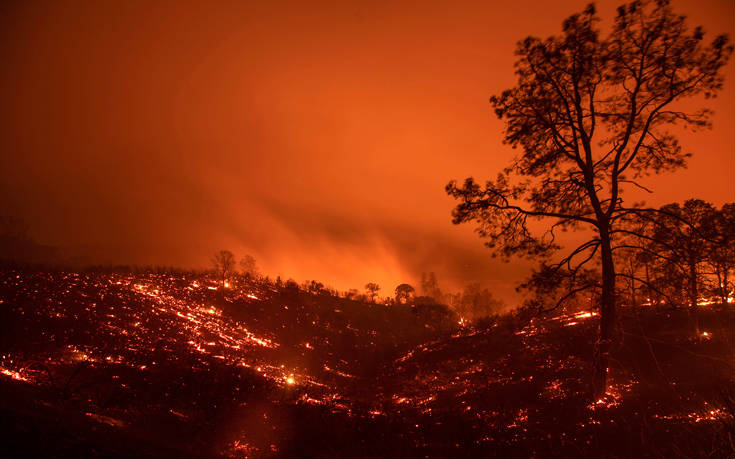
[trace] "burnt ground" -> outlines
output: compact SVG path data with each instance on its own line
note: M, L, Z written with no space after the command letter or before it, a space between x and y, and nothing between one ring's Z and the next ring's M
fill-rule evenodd
M187 274L124 274L3 271L0 277L0 415L4 427L0 453L4 457L519 457L726 457L734 454L733 392L735 343L735 310L714 306L701 307L694 316L685 309L647 307L621 310L621 343L615 351L607 396L592 401L589 392L597 317L593 311L577 311L527 322L511 314L460 329L455 317L442 308L383 307L268 283L243 280L224 293L211 278ZM699 321L699 335L695 334L694 320Z

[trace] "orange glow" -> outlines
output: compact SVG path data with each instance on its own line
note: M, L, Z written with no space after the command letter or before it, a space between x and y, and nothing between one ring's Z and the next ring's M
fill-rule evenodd
M29 380L21 375L18 371L11 370L4 368L0 368L0 374L2 374L18 381L28 382Z
M24 219L44 261L24 266L11 257L0 273L0 391L8 395L5 418L19 418L11 432L44 439L43 444L13 441L29 454L54 447L123 455L130 451L234 457L409 455L432 457L596 456L588 452L610 445L634 454L636 447L677 453L678 433L695 447L710 448L717 433L727 453L735 448L727 434L735 421L730 407L735 318L728 310L733 270L720 269L716 257L691 265L686 288L682 260L616 259L630 251L627 231L613 230L614 251L603 230L633 219L635 209L618 218L594 204L598 238L562 266L547 258L502 261L477 238L494 225L454 226L451 222L456 203L443 189L449 179L492 179L518 155L503 139L504 122L496 118L488 99L515 85L515 48L524 37L558 35L563 19L594 1L606 29L623 0L364 2L244 1L207 2L75 0L71 2L6 2L0 9L0 166L1 214ZM644 200L653 207L695 196L718 205L734 200L735 61L725 69L724 89L702 107L714 111L712 131L683 131L673 123L670 132L692 156L683 172L640 177L653 194L632 187L634 160L590 162L571 188L545 180L536 195L542 200L609 185L589 175L600 165L616 164L626 205ZM721 32L735 37L735 0L678 0L672 8L706 30L706 42ZM545 265L538 279L539 301L515 290L540 259ZM568 248L584 236L563 222L546 241ZM644 124L631 128L607 155L633 148ZM623 122L614 114L578 118L590 126ZM394 299L397 284L416 287L411 301ZM588 203L559 201L559 212L587 210ZM583 130L564 150L591 146ZM531 212L507 223L509 231L543 212ZM664 295L671 302L689 298L696 308L662 305ZM218 266L210 258L220 248L234 252ZM615 270L595 274L612 253ZM669 49L649 62L654 69L669 58ZM605 105L625 104L612 88ZM538 247L523 236L513 241L530 250ZM549 165L542 154L530 170ZM662 121L682 118L662 110ZM22 248L26 240L1 236ZM569 298L560 289L580 285ZM487 291L509 308L495 307ZM601 204L615 206L617 191ZM589 252L588 266L574 267ZM708 279L696 290L698 272Z
M498 297L515 302L514 282L527 272L527 264L507 265L490 257L471 231L454 228L448 220L452 204L442 189L448 179L500 171L514 155L502 142L502 123L493 116L487 99L513 84L514 45L529 34L544 37L558 32L561 20L584 5L579 0L531 3L533 14L520 15L513 2L431 2L417 8L409 3L371 3L358 8L352 1L322 4L317 15L309 3L216 2L207 6L206 22L195 4L176 4L174 15L168 2L83 2L46 4L43 9L17 1L3 11L3 29L8 33L2 55L6 78L0 92L6 108L0 125L4 168L3 188L7 209L18 209L42 243L71 247L94 263L170 264L203 268L214 250L226 247L239 256L252 252L268 275L322 280L343 291L374 280L386 290L402 282L417 283L422 271L435 270L443 287L457 289L472 281L490 282ZM708 104L716 114L712 133L683 133L683 146L695 153L686 171L650 180L656 193L645 199L652 205L685 199L695 182L698 197L718 203L733 199L728 171L735 169L735 154L728 127L735 118L735 85L731 84L732 61L722 94ZM712 33L735 33L735 4L716 0L677 3L675 8ZM612 18L620 0L597 1L601 17ZM171 205L172 191L185 206Z

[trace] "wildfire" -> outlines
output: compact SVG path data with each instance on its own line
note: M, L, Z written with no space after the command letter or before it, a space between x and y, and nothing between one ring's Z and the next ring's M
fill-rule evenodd
M30 380L21 375L18 371L10 370L6 368L0 368L0 373L13 379L18 381L29 382Z
M578 319L588 318L598 315L596 314L598 313L586 311L588 312L583 312L577 313L574 317Z
M125 423L123 421L107 416L101 415L94 413L88 412L84 414L91 418L100 423L104 423L113 427L124 427Z
M730 416L724 410L717 408L719 409L706 409L702 411L669 415L654 415L655 418L670 421L685 421L693 423L708 422L716 421Z
M82 369L79 381L99 370L116 372L109 382L124 393L131 391L126 374L133 373L142 378L155 378L174 360L200 371L230 367L247 370L233 372L239 377L266 380L287 396L281 399L289 402L296 398L306 404L326 406L326 412L375 417L419 416L438 425L446 421L441 416L448 408L474 423L497 430L508 429L515 438L523 438L543 422L543 411L512 403L496 406L485 401L484 390L503 394L515 390L533 392L553 406L562 405L579 394L573 373L582 360L573 356L554 357L545 346L546 332L545 321L555 321L553 330L593 322L597 312L581 311L546 319L536 319L515 334L525 351L544 357L515 366L516 355L504 354L495 359L456 357L451 353L456 346L469 344L471 337L492 338L496 331L466 327L458 333L404 349L387 376L392 384L377 384L369 399L357 398L352 388L367 381L353 363L333 350L325 330L338 328L318 317L292 315L311 327L307 333L277 342L281 332L272 332L265 320L239 321L232 318L226 306L210 306L219 293L207 291L209 285L222 285L212 280L191 283L190 278L119 275L98 278L77 276L61 281L44 314L60 320L76 320L77 316L66 296L78 294L85 298L79 308L82 319L89 316L106 347L95 347L93 343L67 345L37 359L55 375L60 368ZM617 383L604 396L590 404L583 413L585 425L599 424L617 413L615 407L624 406L631 384ZM728 413L714 406L699 410L688 405L680 414L671 414L673 409L652 416L663 421L695 423L724 418ZM41 384L46 376L34 366L25 366L10 354L0 369L1 374L14 380ZM99 408L91 400L84 413L93 420L113 426L132 424L130 413ZM250 286L243 290L237 283L226 301L276 296L277 291ZM262 445L246 443L252 438L232 439L227 453L236 457L264 452ZM380 338L380 334L347 321L338 334L366 335L365 343L375 344ZM182 419L195 418L197 406L165 406L170 415ZM268 309L257 302L246 301L251 310L268 313ZM108 300L100 301L91 291L101 285L100 290ZM711 339L712 331L700 331L701 338ZM439 367L443 355L452 356ZM120 420L96 413L115 414ZM469 322L462 317L459 324L469 326ZM536 375L533 364L544 371ZM121 371L123 366L137 371ZM302 355L309 365L298 360ZM349 319L349 311L345 308L344 315Z

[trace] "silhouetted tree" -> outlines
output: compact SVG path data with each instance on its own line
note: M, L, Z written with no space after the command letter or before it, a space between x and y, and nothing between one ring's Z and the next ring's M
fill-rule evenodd
M493 314L497 314L502 308L502 302L494 297L489 289L483 288L480 283L472 283L467 285L461 295L460 306L461 311L460 316L466 319L474 320L479 318L486 317Z
M218 279L220 280L223 292L229 276L233 273L235 266L235 258L232 252L225 250L221 250L216 252L212 259L213 268Z
M299 294L300 290L298 283L293 279L288 279L285 283L283 289L284 295L294 297Z
M410 302L413 297L415 293L415 288L408 284L404 283L397 286L395 290L395 297L396 303L401 304L406 304Z
M727 304L731 289L730 273L735 267L735 203L724 204L721 209L715 211L713 223L712 240L708 248L708 261L713 270L715 278L715 285L713 292L720 300L723 305Z
M239 262L240 266L241 273L245 276L249 278L254 278L257 276L258 272L255 258L247 253Z
M315 280L305 281L304 284L303 289L311 293L316 294L320 294L327 293L323 283L319 282Z
M434 272L422 273L421 287L423 295L429 297L433 298L437 302L443 302L442 293L440 289Z
M377 295L381 288L380 287L377 283L370 282L365 285L365 288L367 292L367 296L370 302L374 302Z
M674 306L685 303L692 309L696 307L705 285L705 276L704 265L709 255L715 229L714 226L716 214L715 209L710 204L700 200L690 199L685 202L683 206L675 203L662 206L658 212L644 216L642 223L619 229L619 233L626 235L625 250L636 249L640 251L636 258L644 261L649 271L645 281L636 273L629 270L621 275L632 280L645 282L665 296L667 302Z
M637 281L640 277L639 272L639 260L638 256L639 252L631 249L619 250L617 254L618 257L616 271L622 273L623 281L625 287L624 294L628 296L628 304L633 307L638 306L639 299L637 293L640 287Z
M489 239L487 245L504 256L521 255L546 258L558 249L553 232L584 227L592 230L593 236L550 268L573 279L589 260L599 260L601 266L600 327L592 385L594 397L606 393L607 370L616 324L614 241L619 221L627 215L652 211L635 205L625 205L621 193L647 174L668 171L684 166L686 157L675 136L665 129L673 123L692 128L708 128L710 111L687 111L675 103L695 95L714 96L722 86L722 70L732 51L726 36L718 36L709 44L704 44L702 29L688 30L684 17L674 14L666 0L630 2L618 8L617 16L607 37L600 37L597 14L593 5L563 21L563 34L543 40L529 36L517 45L517 86L491 98L497 116L506 122L505 142L522 150L509 167L483 186L468 178L461 187L453 181L447 185L447 192L460 201L453 213L454 223L476 221L480 235ZM543 234L536 234L528 225L529 219L549 219L553 222Z
M537 315L539 310L554 310L560 307L567 309L576 309L587 308L591 305L589 299L599 297L597 293L601 284L600 273L595 270L579 267L572 273L566 268L542 262L539 266L519 288L530 292L534 295L523 304L524 314L535 312ZM554 304L547 308L548 304Z
M667 256L667 262L679 268L679 274L683 278L689 306L692 310L696 309L700 296L702 280L700 265L705 261L710 243L714 213L714 208L708 203L701 200L691 199L685 202L683 207L676 203L666 205L661 208L665 213L658 214L652 238L658 257Z

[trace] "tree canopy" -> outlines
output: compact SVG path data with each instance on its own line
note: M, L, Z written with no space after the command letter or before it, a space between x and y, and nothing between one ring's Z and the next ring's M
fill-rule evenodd
M685 17L675 14L666 0L640 0L619 6L613 26L604 37L599 27L599 18L593 5L563 21L562 34L544 39L529 37L519 42L516 52L516 86L490 98L497 116L506 123L504 142L520 150L509 166L483 185L468 177L461 186L452 180L445 190L459 202L453 212L453 223L476 222L479 235L487 239L487 245L503 256L522 255L546 259L559 249L555 232L583 227L592 230L592 237L549 266L548 273L567 278L590 277L583 267L592 260L601 263L601 325L593 390L596 396L605 394L608 355L614 338L615 314L615 273L614 253L617 228L626 218L655 210L623 201L623 192L633 186L648 190L641 182L645 176L684 167L689 154L683 150L671 126L699 129L711 127L711 110L693 108L680 102L695 97L714 97L724 84L722 70L733 50L724 34L707 42L702 28L689 29ZM535 232L528 223L539 218L550 222L543 232ZM582 288L596 287L596 283L584 283Z
M414 287L409 284L404 283L397 286L395 290L395 298L397 303L408 303L414 295L415 291Z

